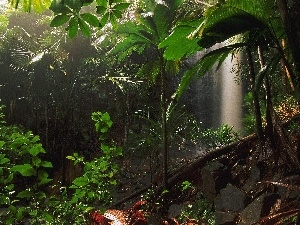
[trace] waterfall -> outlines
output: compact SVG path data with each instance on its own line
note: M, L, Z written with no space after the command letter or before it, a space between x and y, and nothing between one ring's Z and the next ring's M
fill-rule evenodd
M243 90L243 86L241 82L237 82L238 74L239 71L235 70L237 64L240 59L241 55L229 55L224 61L218 70L217 70L216 66L204 76L193 81L183 100L187 106L196 116L198 120L202 122L204 128L216 128L224 124L232 126L235 131L242 131L242 118ZM189 59L188 63L192 64L201 59L206 52L199 52ZM214 47L221 47L223 43L215 45Z
M218 72L219 79L221 80L219 89L221 90L220 97L221 100L220 105L220 117L219 121L220 125L223 124L227 124L234 127L234 130L238 131L242 131L242 112L243 96L242 85L237 82L236 79L237 75L237 71L233 71L233 67L238 63L239 57L238 55L233 57L229 56L227 57Z

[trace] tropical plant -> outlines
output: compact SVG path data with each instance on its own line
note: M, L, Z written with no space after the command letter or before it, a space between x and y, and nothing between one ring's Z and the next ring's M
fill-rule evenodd
M184 207L179 217L180 221L185 221L188 219L193 219L197 221L202 223L211 225L215 224L215 218L214 211L212 203L209 202L205 200L201 193L199 193L196 197L195 201L188 204Z
M135 75L141 79L148 81L149 86L153 86L160 94L161 120L162 133L161 136L164 162L163 163L164 184L167 188L167 182L168 164L167 160L168 156L168 130L167 126L168 116L168 111L171 112L171 101L170 94L166 92L171 89L168 88L168 79L178 73L179 66L177 61L165 60L164 56L164 51L158 48L160 42L166 38L170 33L176 17L176 10L183 1L172 1L164 2L167 4L158 4L154 1L150 1L146 4L141 4L138 9L140 13L130 21L118 26L117 33L121 35L121 39L117 45L110 51L110 54L118 55L119 61L129 58L131 64L136 54L137 55L144 55L141 57L140 68Z
M50 196L48 194L50 188L46 188L51 180L48 176L47 169L52 167L51 162L44 160L42 156L45 152L42 146L39 142L39 137L34 135L30 132L25 133L19 128L15 126L6 126L4 119L4 115L1 111L0 116L0 135L1 139L0 144L0 172L1 176L0 183L0 207L3 209L0 215L1 221L7 224L29 220L31 224L67 224L65 223L79 224L88 223L88 218L87 213L92 209L96 208L101 210L111 203L111 195L113 188L116 184L116 175L118 168L114 159L122 155L122 149L111 144L108 139L108 131L112 124L108 113L95 112L92 116L96 129L99 133L99 139L101 143L101 149L100 156L90 161L87 161L76 153L72 156L68 156L68 159L73 160L76 165L78 163L83 165L83 175L74 179L70 187L60 187L60 192Z
M285 30L286 26L290 24L281 21L278 13L275 9L274 1L253 1L249 2L243 1L230 0L207 8L202 18L197 20L198 24L195 29L191 29L191 22L184 24L178 24L173 33L165 40L160 45L161 48L166 48L165 55L165 59L179 59L191 55L192 46L198 45L197 50L213 47L216 43L224 42L224 46L213 50L208 53L191 69L186 72L183 77L176 94L179 98L196 74L199 78L216 64L220 65L226 57L238 51L244 52L248 61L249 70L249 75L251 82L251 89L253 100L253 106L258 136L262 143L267 139L271 140L271 145L275 146L273 136L274 116L271 87L279 85L271 82L274 78L274 71L281 70L279 62L281 61L286 71L285 75L291 84L289 89L294 92L294 97L298 99L298 80L297 76L298 70L294 60L297 59L297 54L282 44L291 38ZM266 122L265 132L263 129L262 108L260 99L260 95L263 85L264 87L265 96ZM282 15L288 11L281 12L286 4L280 4L284 1L278 1L277 6ZM178 48L178 40L185 39L185 48ZM256 57L260 65L255 64ZM296 50L299 44L296 43Z
M20 128L13 126L7 126L5 123L3 113L0 112L1 123L0 135L1 139L0 144L0 172L1 176L0 183L0 207L6 209L0 216L1 220L7 224L12 224L21 221L26 217L30 217L34 220L38 220L38 212L42 206L46 199L46 194L43 189L51 180L48 176L47 169L52 167L51 162L44 160L42 155L46 153L39 141L39 137L34 135L30 132L23 132Z
M207 148L218 148L223 147L238 140L239 134L232 129L234 128L227 125L228 124L224 124L219 127L220 128L214 129L206 129L199 134L199 139L206 149Z

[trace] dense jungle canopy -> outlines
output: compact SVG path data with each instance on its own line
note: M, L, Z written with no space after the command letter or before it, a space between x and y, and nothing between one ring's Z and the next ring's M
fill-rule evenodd
M255 220L251 215L251 222L258 224L300 224L299 192L294 198L282 198L278 186L299 191L300 151L299 109L300 95L300 2L296 0L160 0L10 0L0 2L0 127L0 224L98 224L247 224L250 216L243 216L245 211L261 193L272 193L269 207L260 206L261 212ZM238 59L232 69L236 76L236 82L243 86L243 104L231 110L243 109L243 128L240 132L225 123L219 127L205 127L194 114L191 96L194 92L190 85L206 76L213 76L229 56ZM247 195L245 199L237 198L246 205L228 215L229 209L220 207L221 190L229 183ZM188 202L178 215L170 216L169 209L178 199L182 204ZM206 190L211 188L208 179L213 179L216 190L211 200ZM143 200L127 210L122 206L141 199ZM207 179L206 166L217 165ZM264 188L254 188L254 183L265 184ZM142 206L148 212L147 216L138 209ZM254 179L256 169L260 171L259 179ZM119 207L119 211L109 211L110 207ZM222 175L227 181L217 182ZM195 57L200 51L201 57Z

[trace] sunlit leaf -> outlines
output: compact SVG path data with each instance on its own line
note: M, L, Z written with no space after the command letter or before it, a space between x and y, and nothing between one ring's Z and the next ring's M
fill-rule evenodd
M110 16L109 13L105 13L102 18L101 17L100 23L102 26L106 26L104 25L107 24L108 21Z
M31 176L35 174L35 172L32 166L33 165L28 164L24 164L22 165L16 165L11 168L11 171L15 172L19 172L22 176Z
M5 142L4 141L0 141L0 149L4 146Z
M76 178L73 182L73 184L79 187L84 186L88 183L88 179L85 177L80 177Z
M96 0L97 5L100 6L107 6L108 4L108 0Z
M156 26L157 35L159 39L159 42L166 38L168 35L171 28L173 17L171 14L172 13L167 6L161 4L157 4L157 5L155 8L153 19Z
M53 167L51 162L46 161L42 161L40 165L40 166L48 168L52 168Z
M37 144L33 146L29 149L29 153L33 156L35 156L39 154L40 153L45 153L45 151L42 146L41 144Z
M183 57L188 56L202 49L198 44L199 39L195 38L190 38L188 37L199 25L203 20L204 19L200 19L196 21L193 21L181 24L175 28L173 32L164 40L159 44L159 48L166 48L164 52L164 57L169 60L175 60L180 59Z
M117 20L117 18L113 12L110 14L110 21L114 29L117 29L118 25Z
M226 5L234 7L242 10L246 12L260 20L267 21L269 20L273 12L273 7L275 3L274 0L253 0L249 1L233 0L227 0L226 3Z
M80 15L82 19L92 26L97 27L99 27L100 23L97 17L94 15L90 13L84 13Z
M87 25L85 21L79 18L78 21L79 27L81 31L85 36L90 37L90 35L91 35L89 26Z

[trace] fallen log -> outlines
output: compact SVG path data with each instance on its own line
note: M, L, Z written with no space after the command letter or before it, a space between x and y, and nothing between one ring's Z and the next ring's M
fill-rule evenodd
M186 165L182 166L178 169L169 177L168 182L168 186L170 187L174 186L180 182L187 180L193 175L198 171L202 169L207 163L218 158L222 158L230 155L249 154L252 149L256 143L257 137L256 133L246 137L238 141L223 147L217 149L209 150L199 157L193 162ZM124 203L131 200L144 193L150 189L154 189L153 192L155 196L159 195L164 189L163 183L155 187L151 184L144 188L137 191L128 196L113 204L110 208L118 208Z

